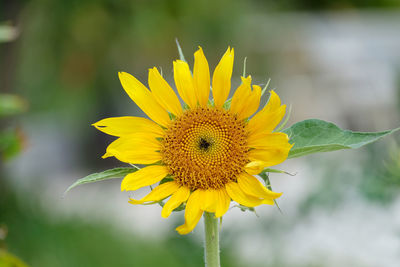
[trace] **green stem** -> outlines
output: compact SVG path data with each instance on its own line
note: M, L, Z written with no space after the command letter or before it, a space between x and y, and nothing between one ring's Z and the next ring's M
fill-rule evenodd
M205 237L205 251L204 249L205 257L205 267L220 267L219 246L219 225L218 218L215 218L214 213L204 212Z

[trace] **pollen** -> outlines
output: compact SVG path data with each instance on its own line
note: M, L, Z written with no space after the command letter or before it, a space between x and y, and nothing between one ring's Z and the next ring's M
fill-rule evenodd
M245 121L238 119L236 115L222 109L211 107L200 107L195 109L185 111L181 116L177 117L167 130L162 142L162 160L177 183L192 190L201 189L217 189L221 188L230 181L236 181L236 177L244 170L244 166L249 162L248 157L247 134Z

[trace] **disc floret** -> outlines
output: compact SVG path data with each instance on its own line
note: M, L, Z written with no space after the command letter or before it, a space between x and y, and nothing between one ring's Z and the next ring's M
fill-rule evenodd
M167 131L162 143L162 149L163 161L176 181L183 186L188 186L191 190L202 189L218 189L223 187L226 183L236 180L237 175L243 172L244 167L249 161L247 156L249 149L246 143L246 126L244 120L239 120L236 116L221 108L207 107L200 107L195 109L186 111L174 121Z

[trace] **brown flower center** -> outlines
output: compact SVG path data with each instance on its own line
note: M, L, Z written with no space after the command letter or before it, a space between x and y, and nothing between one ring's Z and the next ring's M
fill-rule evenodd
M180 184L188 187L192 190L201 189L218 189L223 187L226 183L236 180L237 175L243 172L244 166L249 162L248 158L247 135L245 122L242 120L238 120L236 116L223 109L211 108L196 108L198 109L184 111L184 114L177 118L167 130L162 142L162 149L163 161L176 181Z

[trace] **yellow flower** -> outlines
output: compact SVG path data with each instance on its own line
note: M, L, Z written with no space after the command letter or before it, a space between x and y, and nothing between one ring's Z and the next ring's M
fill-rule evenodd
M185 203L185 223L176 229L181 234L187 234L196 226L204 211L214 213L217 219L226 213L232 200L244 206L253 207L263 204L274 204L274 199L280 197L282 193L275 193L265 187L255 176L265 168L284 162L291 147L287 134L273 131L282 119L285 113L286 106L281 104L279 96L271 90L269 101L259 112L252 116L258 110L261 96L261 88L257 85L251 86L251 77L242 77L242 82L232 97L229 110L224 105L230 92L234 55L233 49L228 48L215 70L211 81L208 63L200 47L194 54L195 61L192 75L187 63L179 59L173 62L175 84L180 96L188 106L183 110L177 96L155 67L149 70L148 81L150 90L130 74L123 72L119 73L121 84L130 97L148 116L152 120L136 117L120 117L104 119L94 124L97 129L119 138L108 146L104 158L113 156L125 163L150 165L128 175L122 180L121 189L131 191L158 183L167 176L171 179L158 185L146 196L140 200L130 199L131 204L140 204L158 202L170 197L163 207L161 214L166 219L174 209ZM214 102L209 101L210 87L211 83Z

